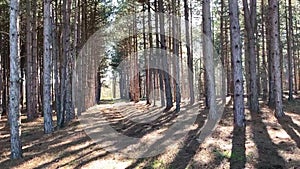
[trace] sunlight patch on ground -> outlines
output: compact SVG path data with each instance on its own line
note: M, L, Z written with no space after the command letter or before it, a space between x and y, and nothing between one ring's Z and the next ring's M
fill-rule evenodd
M132 162L133 161L122 161L109 159L107 160L102 160L94 161L82 167L83 168L93 169L97 169L101 168L102 169L124 169L129 166Z

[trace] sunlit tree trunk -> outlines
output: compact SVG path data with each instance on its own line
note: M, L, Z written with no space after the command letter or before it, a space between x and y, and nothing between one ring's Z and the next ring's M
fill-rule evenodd
M244 93L243 82L242 65L241 50L240 29L239 18L238 9L239 11L238 5L238 1L236 0L233 0L229 1L230 23L230 29L231 47L231 51L233 67L234 87L234 121L236 126L242 127L245 125L244 104L244 100L243 91Z
M170 78L168 62L166 54L166 52L165 52L167 48L166 43L165 29L164 25L165 23L165 19L163 15L159 15L160 33L160 38L161 48L160 48L162 52L161 53L162 64L164 72L163 76L164 78L165 90L166 104L166 108L167 110L171 108L173 106L172 99L172 95L170 82ZM158 0L158 9L161 14L164 14L163 0Z
M188 70L188 76L189 90L190 100L190 104L192 104L195 102L194 93L194 88L193 71L193 57L191 53L191 48L190 31L189 14L189 8L187 0L184 0L184 11L185 23L185 27L186 45L187 58Z
M147 54L146 49L147 51L147 47L146 32L146 14L145 16L146 7L144 3L143 6L143 39L143 43L145 62L146 79L145 82L145 91L146 103L147 105L151 104L150 101L150 89L151 91L150 84L150 80L151 76L150 71L150 63L151 55L149 55L153 53ZM152 16L148 17L148 25L151 29L151 22L150 24L151 17ZM148 36L152 36L149 32ZM149 37L150 40L151 39L153 37ZM148 6L149 4L150 5L150 2L148 2ZM149 5L148 9L150 8L150 6ZM150 49L148 50L151 50L151 46ZM151 43L150 41L148 42ZM150 15L149 13L148 15ZM150 29L149 30L150 32Z
M51 45L52 41L51 32L51 10L50 8L51 0L44 0L44 44L43 65L44 69L43 74L43 104L44 124L44 132L47 134L52 133L53 131L52 110L51 103L52 100L51 97Z
M274 73L274 88L269 90L274 90L275 100L275 113L276 117L280 117L284 116L282 101L282 94L281 79L280 64L280 60L279 37L278 39L279 34L278 23L279 25L278 14L279 3L278 0L269 0L269 6L270 12L269 10L271 29L270 36L271 46L270 44L272 59L273 59L272 70Z
M225 41L225 37L224 32L225 34L224 27L224 22L225 12L224 8L225 4L224 5L224 0L221 0L221 6L220 23L220 47L221 61L223 70L225 70L225 58L226 60L225 53L225 49L226 47L224 41ZM221 92L223 97L222 100L225 100L226 94L226 80L225 73L227 72L222 71L221 73L222 83ZM228 78L227 80L229 80Z
M9 117L10 131L11 153L11 159L17 159L22 157L22 148L20 136L21 136L21 130L20 107L19 109L20 103L20 65L19 30L19 0L10 0L10 30L9 34L10 40L10 72L9 103Z
M258 98L257 79L257 74L256 63L257 65L255 46L256 40L255 42L256 14L256 0L251 0L250 3L250 8L247 0L243 0L244 11L245 19L245 25L247 33L247 46L249 54L248 53L249 60L250 84L248 93L249 97L249 102L250 110L254 112L258 112L259 110Z
M215 88L214 65L213 46L212 37L211 22L210 1L211 0L204 0L203 7L203 36L203 47L204 63L206 79L207 93L209 112L211 118L215 119L217 115L216 112L216 103Z
M147 103L147 104L151 104L150 97L150 90L152 93L153 97L153 104L155 105L156 94L155 83L155 79L156 71L154 70L150 70L150 65L152 68L153 64L153 60L154 60L152 56L153 56L153 40L152 27L151 10L151 4L149 0L147 3L148 9L147 7L148 15L148 28L149 34L148 32L149 48L149 53L147 63L147 74L148 78L146 81L148 89L146 92L146 98L148 94Z

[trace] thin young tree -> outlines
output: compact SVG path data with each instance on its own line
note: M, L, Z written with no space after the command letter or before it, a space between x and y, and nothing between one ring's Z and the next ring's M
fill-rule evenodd
M38 110L38 106L41 107L41 105L38 105L38 87L39 89L38 80L38 76L39 78L38 71L38 30L38 16L37 18L38 11L37 13L38 6L37 1L31 1L32 3L32 9L31 7L32 13L32 65L32 74L31 78L32 82L31 92L32 102L33 107L32 108L33 113L36 113Z
M293 55L293 20L291 0L288 0L288 11L286 11L288 14L288 23L286 27L287 31L287 47L288 67L288 84L289 94L288 100L293 100L293 69L292 65L293 59L292 61Z
M231 47L231 51L233 67L234 90L234 122L236 126L242 127L245 125L244 118L245 120L244 109L244 98L243 94L244 90L243 83L242 60L241 55L241 48L240 29L239 18L238 9L239 11L238 5L238 1L236 0L229 1L230 24L230 31Z
M153 105L154 105L157 103L155 102L156 98L155 83L155 79L156 71L154 70L149 71L150 65L153 66L153 40L152 25L153 23L151 17L151 4L149 0L147 3L148 9L147 7L148 14L147 19L148 17L148 28L149 34L148 32L149 50L149 54L147 62L147 73L148 78L147 81L147 85L148 89L147 90L147 94L149 98L147 98L147 104L149 99L149 101L150 105L151 104L150 99L150 91L152 91L153 99ZM152 77L153 76L155 77Z
M19 38L19 17L18 19L19 11L19 0L10 0L10 30L9 34L10 40L10 76L9 99L9 118L10 130L11 152L11 159L17 159L22 157L22 152L21 137L20 139L21 134L20 123L21 123L20 118L20 81L21 81L20 74L20 61Z

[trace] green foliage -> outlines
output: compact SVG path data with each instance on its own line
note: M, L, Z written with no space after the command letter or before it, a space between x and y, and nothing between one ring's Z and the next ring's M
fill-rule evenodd
M106 74L108 70L109 65L108 62L108 57L103 57L105 58L101 59L100 64L99 62L98 73L100 73L100 77L102 78L106 77Z
M113 70L118 72L121 70L118 67L120 63L121 63L123 59L122 56L124 56L124 52L122 51L120 46L118 44L117 46L113 46L112 52L111 55L111 60L110 65L113 69Z

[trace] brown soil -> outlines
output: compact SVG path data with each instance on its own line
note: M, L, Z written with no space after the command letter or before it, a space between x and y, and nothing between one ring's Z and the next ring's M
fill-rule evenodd
M233 127L233 114L231 105L226 106L225 111L221 120L215 131L200 144L196 139L199 134L199 130L204 122L208 111L201 108L197 119L185 138L161 154L151 158L131 159L120 156L119 153L113 153L106 151L104 145L93 143L93 141L83 130L79 120L75 120L66 127L56 131L52 134L48 135L43 135L43 119L39 118L32 122L27 122L23 119L22 130L23 159L11 161L9 158L10 154L9 129L7 123L7 119L2 117L0 124L0 168L18 168L22 169L37 168L86 168L117 169L130 168L185 169L196 169L209 168L213 169L230 168L236 169L245 168L278 169L283 168L300 168L300 99L296 99L295 101L291 102L284 101L284 108L286 116L281 119L276 119L272 110L268 108L265 104L261 103L261 112L257 113L251 113L246 110L246 130ZM133 109L152 111L159 108L138 103L140 104L127 103L124 107L120 107L102 108L105 112L107 119L118 132L139 138L149 135L153 135L157 132L170 126L173 120L176 116L172 109L168 112L161 111L160 120L150 125L130 122L122 117L122 111ZM136 116L135 111L131 114L127 114Z

